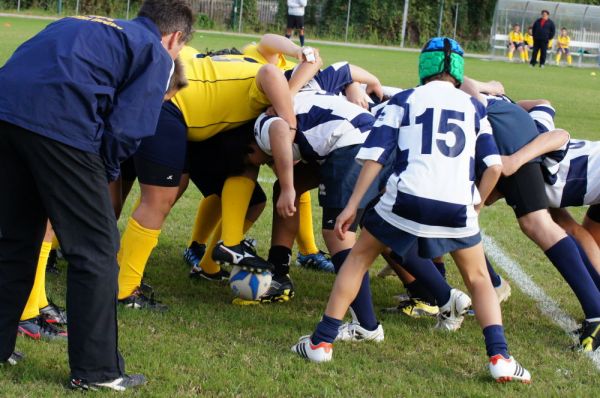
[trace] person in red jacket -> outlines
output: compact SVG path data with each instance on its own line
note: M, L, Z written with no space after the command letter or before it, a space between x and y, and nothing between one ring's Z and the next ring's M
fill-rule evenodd
M533 68L536 65L538 52L540 53L539 65L542 69L545 64L548 45L549 41L552 40L555 35L555 26L553 21L549 18L550 12L544 9L541 13L541 18L535 21L532 27L533 41L534 42L530 64Z

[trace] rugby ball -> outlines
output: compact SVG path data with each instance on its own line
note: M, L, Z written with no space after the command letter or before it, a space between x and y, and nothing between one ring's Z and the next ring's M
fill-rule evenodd
M235 296L245 300L258 300L269 288L271 284L272 276L271 272L265 271L259 273L255 273L244 270L238 266L233 266L229 280L230 287Z

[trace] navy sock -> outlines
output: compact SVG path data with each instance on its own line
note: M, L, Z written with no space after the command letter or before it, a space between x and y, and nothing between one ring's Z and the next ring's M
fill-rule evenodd
M600 317L600 294L585 266L574 241L571 237L567 236L558 242L545 252L546 255L560 273L576 295L582 307L586 319L596 318Z
M342 321L328 316L324 314L321 321L320 321L311 337L312 344L318 345L322 342L333 343L337 336L339 327L342 325Z
M304 45L305 39L304 35L299 35L300 43L301 47L305 46Z
M491 325L484 328L483 332L485 340L487 354L490 358L495 355L500 354L507 359L510 357L508 350L507 342L504 335L503 325Z
M281 276L289 274L289 267L291 259L291 249L284 246L272 246L269 251L268 260L274 267L273 276Z
M433 261L433 263L442 276L442 277L446 278L446 273L445 264L442 260L442 262L439 262Z
M451 288L435 266L431 260L422 258L418 255L418 246L416 243L403 258L392 252L391 257L396 261L419 281L431 294L435 299L438 306L443 306L450 298L450 294Z
M600 275L593 266L587 255L581 246L576 239L572 238L576 245L580 255L587 270L599 291L600 291Z
M487 267L493 287L497 287L500 286L501 282L501 278L500 277L495 271L491 264L486 254L485 257Z
M420 281L415 279L413 282L404 285L404 286L408 292L410 297L413 298L419 299L426 302L430 304L435 304L435 297L424 287Z
M370 331L377 329L378 323L373 306L370 285L369 272L366 272L363 278L360 288L356 297L350 306L354 313L358 321L362 327ZM336 273L338 273L343 263L350 252L350 248L339 252L332 256L332 262L335 268Z

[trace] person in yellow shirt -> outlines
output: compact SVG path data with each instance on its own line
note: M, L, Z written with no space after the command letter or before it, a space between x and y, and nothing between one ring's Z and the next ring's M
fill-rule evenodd
M520 56L521 62L526 62L526 54L524 46L524 39L523 35L520 30L520 25L515 24L512 31L509 34L508 55L508 59L512 62L514 51L517 50Z
M229 226L230 236L222 235L223 241L218 247L225 248L230 257L224 260L251 269L268 269L270 264L258 256L255 251L243 238L244 228L248 228L260 212L264 194L256 186L257 170L245 170L228 179L225 170L206 162L208 158L219 162L225 153L219 152L220 133L242 127L270 105L289 123L291 130L295 129L296 122L291 102L290 91L297 90L318 70L320 63L311 64L304 62L289 83L279 68L272 64L264 65L251 57L239 55L205 56L189 46L182 51L180 57L185 69L185 74L190 84L163 105L156 134L143 142L135 156L136 169L141 187L141 198L133 213L123 234L118 258L120 267L119 282L119 302L127 307L165 309L140 289L141 281L147 260L157 243L162 225L171 208L187 184L187 179L181 177L184 168L186 139L189 158L189 176L205 196L220 195L222 200L221 224L225 233L225 226ZM217 266L216 270L202 269L205 278L215 280L225 279L227 275ZM248 208L254 196L257 206ZM141 179L140 170L146 175ZM296 50L289 55L299 54Z
M572 65L572 58L571 54L569 50L570 41L570 37L568 35L567 29L563 27L560 34L557 39L556 65L560 65L561 56L564 55L567 57L567 61L568 65Z
M533 27L529 26L527 32L524 34L523 38L524 46L524 50L527 63L528 61L529 63L529 52L533 47L533 41L532 28Z
M230 233L227 227L222 231L219 225L221 218L221 195L213 194L202 200L198 208L191 238L188 248L184 252L184 259L192 269L189 276L207 278L206 272L213 274L220 269L210 254L205 256L206 252L211 253L223 233L223 241ZM301 196L299 204L299 211L301 215L300 228L297 238L299 252L297 259L298 265L334 273L333 265L328 257L317 247L313 230L310 192L306 192ZM288 71L295 67L297 63L288 61L283 54L294 54L297 58L302 59L302 49L286 38L272 34L265 34L258 44L249 44L243 48L243 57L248 57L262 65L271 64L284 71ZM229 242L239 241L242 237L240 227ZM238 183L246 181L243 179L237 179ZM238 203L232 203L236 208Z

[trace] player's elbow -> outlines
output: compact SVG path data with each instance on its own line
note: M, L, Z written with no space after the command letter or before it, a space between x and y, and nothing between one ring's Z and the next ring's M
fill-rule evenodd
M502 174L503 166L500 164L497 164L490 166L486 169L485 174L489 177L487 178L492 178L497 180L501 175Z

